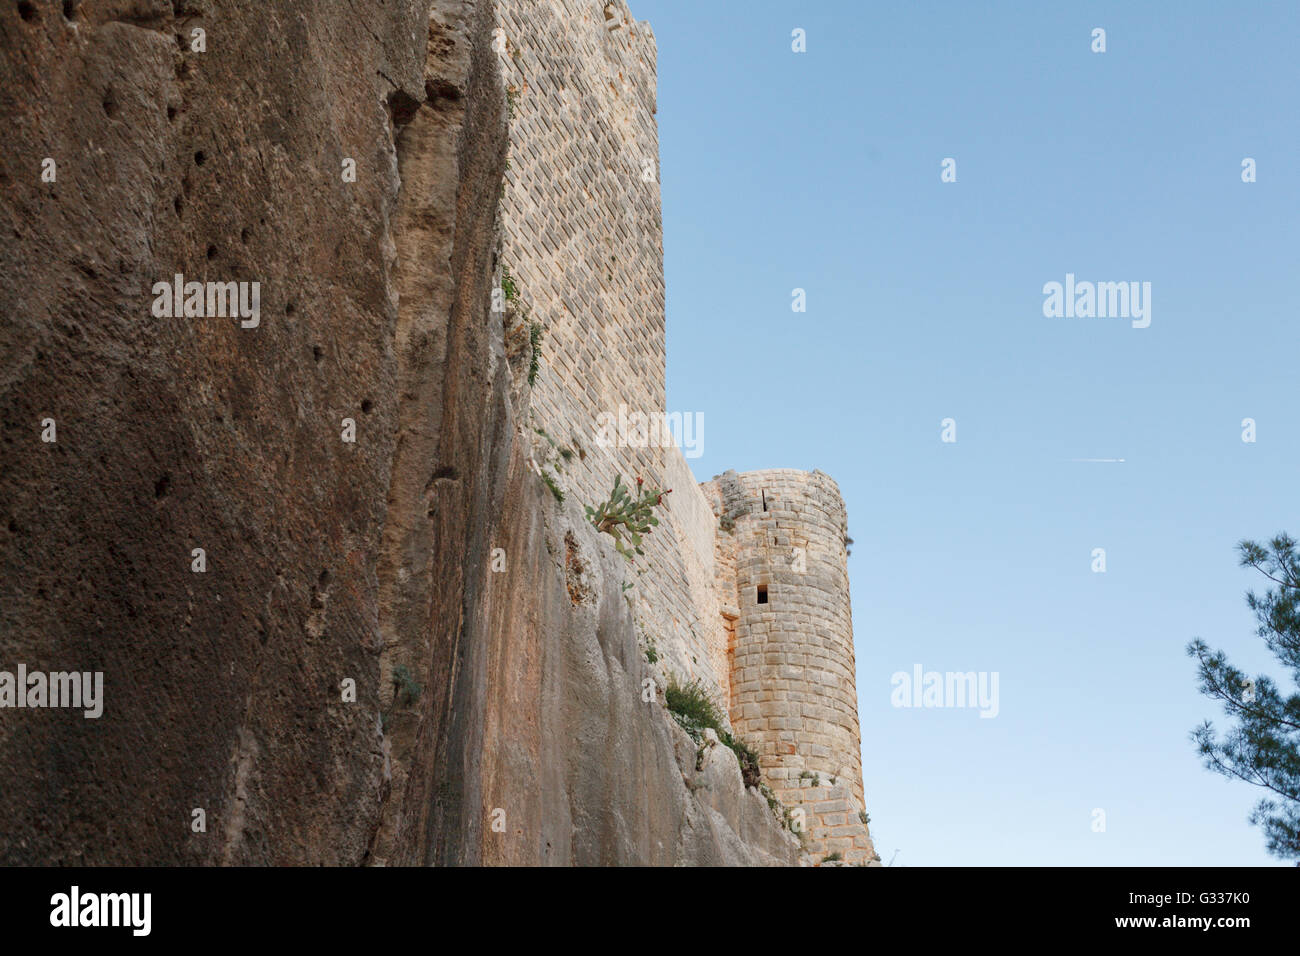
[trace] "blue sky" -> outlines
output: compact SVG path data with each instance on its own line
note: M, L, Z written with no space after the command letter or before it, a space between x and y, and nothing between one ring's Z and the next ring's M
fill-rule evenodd
M1295 120L1300 6L1280 3L1231 12L1209 3L994 4L631 0L657 34L670 409L705 414L704 456L690 463L701 480L729 468L820 467L841 484L855 546L850 559L867 804L879 853L897 865L1277 865L1246 818L1259 792L1203 770L1186 735L1219 708L1198 694L1185 643L1200 635L1246 669L1283 675L1257 638L1242 593L1263 581L1236 566L1235 542L1300 528L1300 415L1296 403L1300 128ZM1043 317L1043 285L1071 272L1081 280L1151 282L1151 327L1137 330L1125 319ZM920 663L926 670L998 672L1001 713L891 707L891 675ZM956 159L957 182L940 183L940 162ZM1256 159L1258 182L1241 182L1242 158ZM807 313L791 312L791 289L806 289ZM1107 52L1090 51L1092 28L1106 29ZM940 442L942 419L956 419L957 442ZM807 53L790 51L793 28L807 31ZM1106 548L1107 573L1092 573L1092 550ZM1257 420L1258 442L1241 441L1245 417ZM1092 832L1093 808L1106 811L1106 832ZM1123 463L1070 462L1074 458L1123 458Z

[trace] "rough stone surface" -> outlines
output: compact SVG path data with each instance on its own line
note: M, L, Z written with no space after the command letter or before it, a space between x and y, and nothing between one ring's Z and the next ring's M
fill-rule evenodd
M349 4L88 0L79 4L0 5L0 117L6 133L0 160L0 442L0 666L104 671L106 710L98 721L55 710L1 712L0 860L11 863L343 863L363 860L382 793L376 576L397 421L391 226L398 193L389 97L424 99L425 3L394 1L361 18ZM247 330L231 319L159 319L151 315L152 285L179 272L191 279L260 281L261 325ZM356 679L359 704L340 704L339 682ZM357 183L341 181L344 157L357 159ZM343 418L356 419L358 441L340 441ZM192 29L206 29L207 52L191 52ZM207 833L191 832L193 809L206 810ZM40 441L45 418L56 421L57 443ZM206 551L206 573L190 571L194 548ZM57 162L55 182L40 181L45 156Z
M232 0L89 0L0 6L0 117L7 134L0 176L0 669L104 671L104 716L91 721L70 710L0 710L0 862L121 864L796 863L800 851L723 747L699 753L642 683L652 672L622 588L625 564L583 518L577 495L560 507L539 477L523 372L490 297L498 278L508 107L491 31L502 15L488 0L394 0L381 4ZM261 324L248 330L229 318L156 318L151 286L178 273L192 280L260 282ZM657 583L688 614L699 614L687 587ZM659 242L656 185L653 231L628 241L653 250ZM206 29L207 52L189 49L194 28ZM43 157L57 161L56 181L40 180ZM57 442L40 440L45 418L57 422ZM205 550L206 571L192 571L192 549ZM356 160L356 182L341 177L345 159ZM575 12L604 17L594 2Z
M836 482L822 472L775 469L740 474L730 471L703 486L719 517L716 569L718 592L732 605L728 618L731 671L729 704L734 731L756 749L764 778L781 802L802 812L812 854L842 853L846 863L878 862L865 820L852 624L846 556L847 513Z

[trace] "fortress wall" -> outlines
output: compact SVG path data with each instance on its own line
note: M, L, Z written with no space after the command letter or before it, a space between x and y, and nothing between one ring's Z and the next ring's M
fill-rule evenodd
M532 428L540 428L575 456L550 465L564 491L584 505L595 505L607 498L617 473L630 483L639 475L651 486L674 489L656 512L662 523L644 541L645 556L626 566L638 622L674 672L706 680L723 694L725 653L711 580L712 542L701 530L702 515L709 510L678 449L637 435L633 416L665 412L665 310L656 110L656 44L648 24L634 21L623 0L499 0L499 58L514 114L510 124L510 160L502 202L503 264L516 281L527 320L542 323L541 364L531 394ZM619 428L601 428L620 419L631 422L628 442L619 441Z
M668 513L674 536L679 544L684 573L683 581L693 615L688 627L692 629L685 649L698 663L697 670L704 676L710 676L717 689L717 699L723 711L727 712L731 689L727 631L724 625L723 610L716 579L716 544L718 536L718 518L678 448L666 450L666 472L668 483L673 489Z
M563 462L542 438L533 441L539 464L578 503L595 505L607 498L615 475L672 490L656 513L662 522L644 541L645 556L624 566L638 625L673 674L705 680L725 708L738 735L760 750L765 778L784 804L805 810L813 849L839 850L855 861L875 855L858 815L863 797L842 500L833 480L819 472L780 470L728 475L698 486L678 448L637 430L636 418L665 412L665 311L656 111L656 44L648 24L635 22L623 0L498 0L498 58L512 105L510 157L502 199L502 264L519 286L519 315L506 315L507 335L523 336L530 321L544 326L539 372L530 394L530 425L575 454ZM804 548L808 567L795 573L789 562L794 547ZM769 604L757 606L755 592L760 582L769 588Z

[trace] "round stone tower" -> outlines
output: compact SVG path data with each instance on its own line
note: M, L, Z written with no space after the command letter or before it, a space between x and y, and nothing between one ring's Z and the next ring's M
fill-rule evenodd
M872 862L875 858L865 819L852 623L846 558L847 524L845 507L836 482L820 471L777 469L743 473L728 472L707 485L720 516L720 576L734 577L735 605L723 611L728 620L731 661L730 718L737 735L758 751L765 781L806 831L809 849L816 857L839 853L846 862Z

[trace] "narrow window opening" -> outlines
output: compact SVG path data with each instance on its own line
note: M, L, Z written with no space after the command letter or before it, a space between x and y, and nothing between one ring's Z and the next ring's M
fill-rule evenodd
M768 510L765 493L765 490L761 491L762 503L762 508L763 512L767 512Z
M757 585L757 604L768 604L768 590L767 585Z

